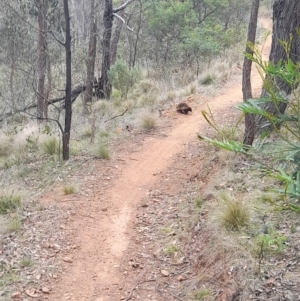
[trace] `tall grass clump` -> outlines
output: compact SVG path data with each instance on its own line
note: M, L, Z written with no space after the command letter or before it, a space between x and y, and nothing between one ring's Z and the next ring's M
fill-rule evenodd
M7 214L7 213L16 211L21 205L21 197L18 195L14 195L12 192L11 194L1 195L0 196L0 214Z
M102 144L100 145L96 148L95 154L97 158L105 159L106 160L110 159L110 155L109 151L108 146Z
M209 85L213 84L214 80L213 76L209 75L205 76L201 81L201 84L204 85Z
M149 116L144 116L142 119L142 129L146 130L144 131L149 131L155 128L156 123L155 119Z
M223 210L221 214L221 222L224 227L228 230L238 230L248 224L250 217L249 211L247 207L239 200L234 199L233 197L229 195L224 193L224 194L220 195L224 202Z
M63 186L62 191L63 189L64 194L68 195L70 194L74 194L76 191L75 186L70 184L68 185Z
M49 155L52 156L58 153L58 142L56 138L52 137L44 141L41 145L41 147L44 153Z

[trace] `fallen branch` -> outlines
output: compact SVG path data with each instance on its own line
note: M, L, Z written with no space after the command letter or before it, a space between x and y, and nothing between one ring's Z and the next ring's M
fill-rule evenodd
M128 106L123 113L119 115L117 115L103 122L105 123L118 117L120 117L124 115L128 110Z
M15 110L2 115L0 119L0 123L1 122L8 117L10 117L18 113L20 113L25 112L29 110L37 107L37 103L36 103L29 105L22 109L13 109ZM84 84L80 84L76 86L75 87L71 92L71 99L72 103L76 100L79 95L86 89L86 85ZM49 100L48 101L48 105L50 105L61 101L65 99L65 96L57 98L56 98ZM66 107L63 105L62 104L61 109L63 109Z

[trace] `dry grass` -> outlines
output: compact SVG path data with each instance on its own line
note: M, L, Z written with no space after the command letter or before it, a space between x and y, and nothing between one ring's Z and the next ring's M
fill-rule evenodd
M153 117L149 116L143 116L142 120L141 121L141 125L142 129L146 131L150 131L155 128L156 122L156 121Z
M110 159L110 153L107 145L104 145L102 144L100 145L96 148L95 153L96 157L107 160Z
M221 197L224 201L222 213L220 217L221 219L221 224L228 230L239 230L243 227L244 227L249 223L250 217L249 211L247 207L242 203L242 200L237 200L226 194Z
M76 191L76 189L74 185L70 184L68 185L66 185L62 187L62 189L64 193L64 194L68 195L70 194L74 194Z

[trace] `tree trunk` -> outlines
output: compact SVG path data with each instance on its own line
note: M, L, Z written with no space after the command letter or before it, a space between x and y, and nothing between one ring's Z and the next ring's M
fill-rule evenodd
M10 69L10 88L11 104L12 108L14 108L16 107L15 98L15 90L14 83L15 77L16 63L15 46L15 42L13 38L12 41L10 44L10 62L11 60Z
M66 87L65 94L66 92L65 103L65 126L64 130L62 134L63 146L63 160L69 160L69 146L71 126L72 114L71 88L72 83L71 78L72 73L71 72L71 44L70 25L70 21L68 4L68 0L63 0L64 5L65 25L65 34L66 40L65 40L66 64Z
M112 66L115 62L116 61L118 44L120 36L121 30L122 30L123 22L119 17L117 20L117 22L113 37L112 36L111 47L111 64ZM125 10L126 9L124 9L119 12L120 17L124 18Z
M300 61L300 38L296 31L300 26L300 1L290 0L275 0L273 7L273 30L272 43L269 61L276 65L281 59L284 63L289 58L295 63ZM287 99L292 91L292 87L279 78L275 78L274 88L281 92L282 96ZM263 108L270 113L275 115L284 113L288 103L280 102L275 106L271 102L264 105ZM260 134L265 131L271 131L272 127L266 119L261 116L256 116L256 134ZM291 35L293 38L287 54L280 42L281 41L289 42ZM261 96L263 98L269 97L266 89L263 88Z
M88 103L92 103L93 89L93 83L95 64L96 56L97 30L97 21L95 17L94 6L94 0L91 0L90 24L90 34L89 43L88 56L86 62L87 73L86 82L86 89L83 100L83 113L86 114L88 113Z
M46 89L45 96L47 103L47 113L48 111L48 107L50 95L52 88L52 79L51 66L50 57L48 53L49 49L48 48L48 43L47 46L47 85Z
M39 29L38 36L38 67L37 65L38 71L38 76L37 99L37 118L44 121L48 116L48 105L47 100L45 96L45 83L47 64L47 49L46 30L47 24L46 26L46 21L45 17L47 8L46 0L37 0L36 5L37 3L38 15L38 25Z
M137 25L138 25L136 31L136 35L133 48L133 53L131 66L134 67L136 63L136 59L138 51L138 43L140 39L140 35L142 27L142 10L143 10L141 2L140 1L140 6L139 17Z
M259 4L260 0L253 0L252 3L251 13L249 22L247 40L246 53L253 54L253 52L249 47L248 43L254 44L255 42L257 23ZM243 100L245 101L248 99L252 98L251 75L252 61L246 57L244 58L243 71L242 87L243 93ZM255 115L247 113L245 116L245 126L244 139L243 143L251 146L253 142L255 134Z
M105 98L110 99L112 88L111 84L108 77L108 72L110 69L110 63L111 37L112 33L113 17L112 0L105 0L105 7L103 21L104 19L104 29L102 45L102 62L101 75L99 83L97 90L97 96L102 99Z

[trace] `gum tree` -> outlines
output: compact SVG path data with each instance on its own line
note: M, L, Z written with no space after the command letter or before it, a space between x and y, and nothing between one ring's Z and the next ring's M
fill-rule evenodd
M300 37L299 33L300 23L300 1L290 0L275 0L273 7L273 30L272 43L269 61L276 65L284 65L289 58L294 63L298 63L300 60ZM267 77L263 89L261 96L262 99L273 98L269 91L272 90L281 95L282 101L279 101L275 106L271 99L265 102L262 107L270 114L274 115L283 114L285 111L289 101L288 99L292 92L292 87L281 78L278 76L274 78ZM264 132L272 130L273 126L269 123L267 119L262 116L256 116L256 134L260 134Z
M255 42L256 31L259 5L260 1L258 0L253 0L252 3L251 14L248 27L247 43L246 50L247 55L253 55L253 52L249 44L249 43L254 44ZM245 56L244 60L243 69L242 89L243 91L243 100L245 101L252 98L251 75L252 60ZM245 128L244 139L243 143L247 145L252 145L254 139L255 131L255 115L247 113L249 114L245 114Z

